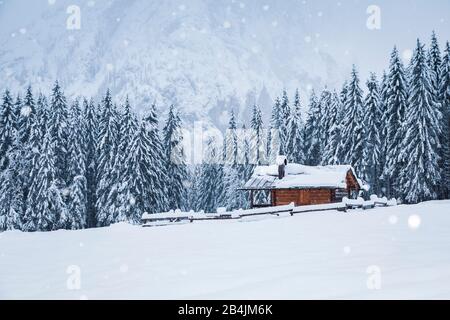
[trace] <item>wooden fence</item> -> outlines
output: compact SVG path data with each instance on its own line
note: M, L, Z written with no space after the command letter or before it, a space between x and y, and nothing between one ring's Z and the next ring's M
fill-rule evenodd
M393 206L397 205L397 201L393 199L389 201L385 198L379 198L373 195L369 201L365 201L361 198L355 200L344 198L343 202L339 203L326 204L303 206L296 207L292 204L284 206L269 207L246 210L237 210L229 212L223 209L216 213L190 212L172 211L164 213L152 214L143 214L142 219L143 227L172 225L181 224L192 223L196 221L205 221L236 220L250 218L256 218L260 216L271 216L275 217L286 216L293 216L299 214L318 212L337 211L346 212L347 210L360 209L366 210L381 206Z

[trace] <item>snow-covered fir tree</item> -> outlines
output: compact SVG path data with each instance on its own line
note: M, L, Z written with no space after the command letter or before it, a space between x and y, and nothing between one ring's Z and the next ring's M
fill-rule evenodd
M160 191L154 189L161 183L159 174L151 156L154 153L150 150L154 145L148 130L146 121L143 121L136 132L130 146L127 150L128 156L126 160L125 173L124 177L125 179L119 191L123 198L122 205L119 210L124 212L124 217L131 222L138 223L143 213L154 213L159 211L161 197ZM118 221L123 220L121 217ZM159 159L160 164L162 159Z
M262 116L262 113L260 109L257 105L254 105L252 113L252 116L250 124L251 132L250 136L251 150L251 159L253 164L258 165L267 164L266 155L266 150L265 150L267 143L264 137L264 128Z
M387 104L389 81L386 71L383 72L379 89L380 109L381 116L380 123L380 128L379 132L380 140L380 154L379 159L380 175L378 176L381 193L384 196L386 193L386 181L384 181L384 169L386 165L387 145L388 145L386 137L387 135L387 125L388 121Z
M373 194L380 195L381 188L379 178L381 175L380 159L381 147L380 133L382 113L381 115L379 89L378 82L374 73L372 73L367 83L368 92L364 102L364 113L365 139L363 154L362 170L360 173L362 177L371 187L371 193Z
M0 111L0 173L7 168L9 164L9 159L10 151L13 147L14 140L16 135L15 125L16 121L16 116L14 110L13 101L11 97L10 93L7 89L3 95L3 99Z
M224 159L225 165L233 165L237 164L238 160L238 151L239 153L238 144L238 136L236 119L235 114L233 109L230 113L230 118L226 132L225 136L224 151Z
M296 91L293 108L290 114L288 121L288 135L286 143L286 155L289 161L296 163L303 164L305 160L303 147L304 145L304 125L302 115L302 109L299 92L297 89Z
M168 204L169 208L174 210L178 209L185 210L187 209L187 195L186 184L189 177L186 162L186 158L183 146L182 124L179 113L173 105L169 109L169 111L165 125L163 129L163 139L165 155L165 160L166 164L165 168L167 176L167 180L165 183L170 196L168 199Z
M280 137L280 153L278 154L285 155L287 151L287 146L286 146L288 138L288 122L290 115L291 111L289 99L286 90L284 90L283 93L280 106L279 109L279 115L278 117Z
M431 42L427 58L427 62L429 69L430 73L431 85L433 90L433 94L437 96L440 90L441 76L441 71L442 61L440 49L437 37L434 30L431 37Z
M329 141L329 132L332 125L332 118L331 114L332 102L332 94L326 86L320 96L319 100L320 110L321 114L319 118L319 122L317 130L319 137L321 153L322 157L325 148Z
M92 98L88 103L88 99L84 99L83 104L83 119L82 124L85 143L84 147L85 153L85 171L87 196L86 199L87 204L86 221L88 227L94 227L97 225L96 218L96 203L97 199L96 195L97 183L97 154L98 122L98 116L94 102Z
M384 149L386 156L386 160L383 172L383 179L385 183L386 194L390 197L399 195L401 187L399 179L400 173L404 165L404 159L400 158L401 146L404 139L406 127L404 125L406 111L408 103L408 88L403 65L399 56L396 46L391 55L390 66L388 76L388 82L386 108L384 117L385 121L384 123L385 129Z
M443 151L443 174L442 176L443 180L442 184L444 187L444 195L447 200L450 196L450 46L449 42L447 42L444 56L442 61L441 70L441 83L439 93L439 100L442 106L443 118L443 125L442 132L441 136L442 138L441 142Z
M270 127L267 134L267 145L266 149L268 162L269 164L275 163L276 158L280 153L280 146L281 142L280 131L281 124L280 109L281 102L279 98L276 98L276 100L272 110L272 113L270 123Z
M116 158L119 138L117 113L113 104L110 91L108 90L102 104L102 111L99 123L99 133L97 145L97 154L98 158L97 173L97 181L98 181L96 194L97 198L96 213L96 218L98 226L106 226L115 222L113 214L108 206L111 202L111 186L114 185L119 174L119 172L113 170Z
M403 142L400 148L402 159L405 159L406 165L403 171L401 171L401 185L403 189L403 196L406 202L411 203L415 203L427 200L436 199L438 195L441 176L439 167L440 133L440 128L441 114L439 106L433 96L433 88L429 69L428 69L424 47L418 39L417 44L411 63L410 70L411 74L410 85L410 92L405 122L406 132Z
M151 162L150 172L151 176L149 182L149 186L151 193L149 199L151 206L149 213L153 213L162 212L169 209L167 196L169 196L166 185L168 179L165 170L161 170L164 166L165 162L164 153L164 147L161 139L159 127L159 122L157 114L156 106L153 104L148 114L143 120L146 128L146 134L150 143L149 153L148 156Z
M36 120L36 109L35 102L32 91L32 87L28 86L25 98L23 102L23 105L20 111L18 121L18 130L19 138L20 142L24 144L28 143L29 139L32 122Z
M32 181L27 205L26 220L23 225L23 229L27 231L47 231L56 230L64 226L60 222L66 220L67 212L57 181L57 171L55 163L56 158L54 144L50 128L45 133L43 140L40 147L40 153L37 166L36 174Z
M221 163L222 155L221 148L215 138L210 137L206 143L204 159L201 165L200 181L199 183L200 187L198 201L199 199L198 207L207 212L216 212L217 208L224 205L224 176L223 167Z
M310 94L308 115L304 131L304 146L305 164L315 166L313 165L318 165L321 161L322 156L321 143L320 139L321 137L321 133L318 128L321 122L322 112L321 114L320 105L314 90Z
M230 116L229 124L226 133L224 147L224 188L225 192L224 194L225 202L229 210L237 209L240 205L237 195L238 189L241 185L240 170L239 155L238 136L237 125L234 112L232 109Z
M341 163L340 158L338 153L341 140L341 133L342 105L339 96L336 92L333 92L331 96L331 102L329 114L327 115L328 123L328 141L324 149L322 157L322 165L338 165Z
M344 107L342 123L342 142L341 146L343 153L343 162L347 164L351 164L355 169L358 174L363 171L363 165L362 165L364 145L364 109L362 93L363 94L360 84L358 73L355 66L354 66L352 71L350 83L348 85L348 89L346 101Z
M16 121L15 121L14 125L15 131L19 132L19 128L20 124L19 122L21 111L23 106L22 99L20 94L21 93L17 94L15 102L13 107L15 116L14 117Z
M4 171L0 172L0 231L5 230L22 230L22 220L24 207L24 201L23 184L20 162L22 161L21 154L16 146L7 151L7 156L9 160L8 165Z
M69 190L68 209L69 211L65 222L64 220L65 228L75 230L85 228L87 225L87 193L86 170L86 158L85 147L86 143L83 126L79 124L83 124L83 116L78 99L73 104L70 110L69 125L69 171Z
M427 57L427 62L430 74L431 83L433 91L433 98L435 98L435 101L439 103L440 110L442 115L446 114L444 105L441 103L440 96L441 78L445 76L441 74L442 60L441 53L438 42L437 37L435 32L433 30L431 38L431 42ZM439 163L440 168L444 168L446 150L444 141L446 140L445 131L445 121L440 121L440 127L441 133L439 138L441 142L439 153L440 158ZM441 188L439 195L440 198L444 198L446 193L446 188ZM446 175L442 174L442 185L445 186L445 176Z
M58 82L56 82L52 92L50 107L51 112L49 113L48 126L50 131L55 158L56 178L59 183L66 184L69 182L69 178L67 170L69 166L67 162L69 158L68 153L68 134L69 132L68 127L69 125L67 101Z

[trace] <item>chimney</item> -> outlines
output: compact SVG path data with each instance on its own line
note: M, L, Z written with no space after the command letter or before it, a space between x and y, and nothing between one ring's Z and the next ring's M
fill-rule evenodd
M287 165L288 164L286 156L278 156L276 161L278 166L278 177L281 181L285 176L285 168Z

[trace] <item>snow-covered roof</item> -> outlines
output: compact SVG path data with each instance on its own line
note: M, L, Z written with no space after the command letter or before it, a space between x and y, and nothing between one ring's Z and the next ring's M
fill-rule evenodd
M245 185L242 189L247 190L261 190L284 189L329 188L347 188L346 178L349 171L351 171L357 180L355 172L351 165L321 166L308 166L297 164L288 164L285 168L285 177L281 181L278 177L278 165L256 167L253 176ZM363 184L358 180L360 186Z

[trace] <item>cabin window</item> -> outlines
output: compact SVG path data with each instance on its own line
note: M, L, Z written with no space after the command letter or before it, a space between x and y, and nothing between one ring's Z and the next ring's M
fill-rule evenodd
M346 189L336 189L335 191L335 195L333 201L334 202L342 202L342 201L344 197L348 197L348 193Z

